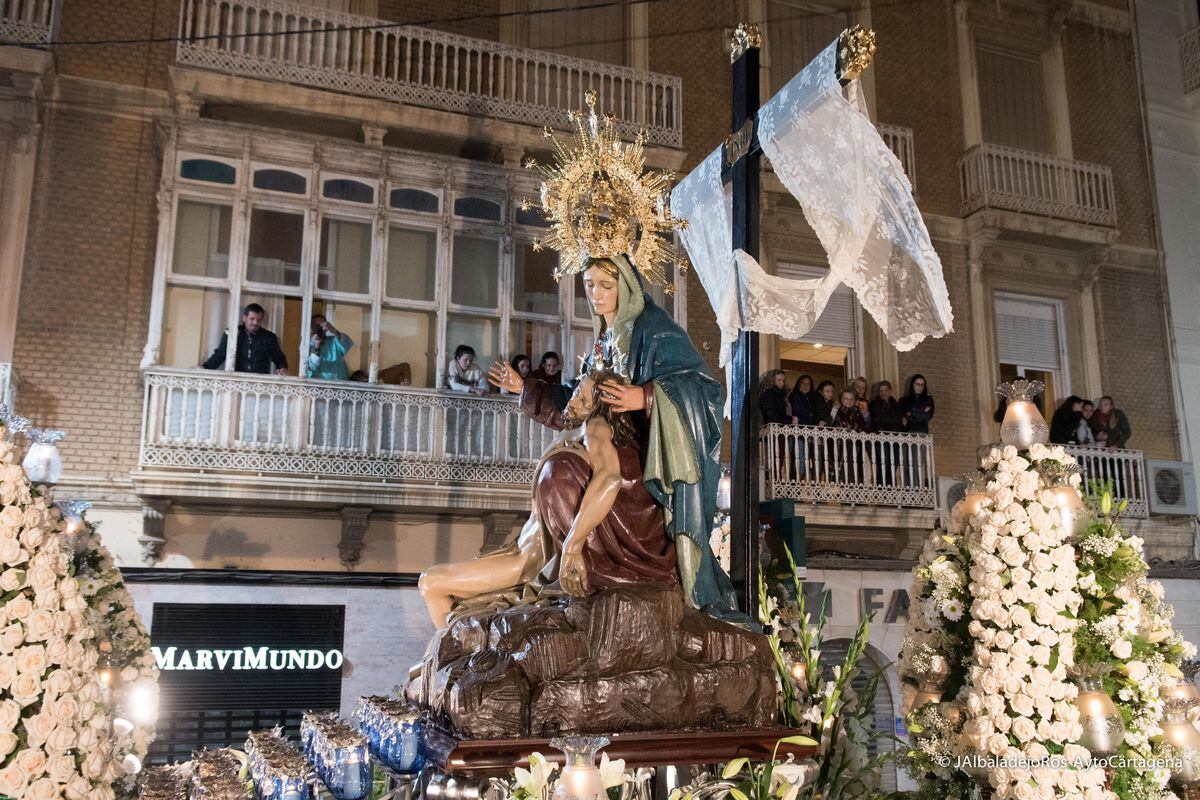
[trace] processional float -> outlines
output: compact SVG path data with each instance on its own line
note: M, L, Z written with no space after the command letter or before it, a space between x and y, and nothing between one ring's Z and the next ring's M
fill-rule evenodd
M344 786L362 787L364 749L387 769L393 796L442 799L503 798L508 786L494 776L529 766L532 752L575 751L559 786L570 800L598 797L589 763L598 736L606 740L608 754L634 770L621 796L666 796L668 772L703 796L725 796L721 782L704 778L704 765L790 754L804 760L814 748L780 740L798 732L779 726L777 664L755 620L760 559L757 434L751 423L760 331L798 338L812 327L836 284L847 283L898 349L950 331L951 319L941 270L901 167L868 120L856 80L874 54L874 34L857 27L845 32L766 104L759 107L759 32L740 25L733 40L733 133L667 196L671 176L645 171L641 138L625 144L588 96L589 115L574 115L574 146L554 142L557 163L544 168L541 204L552 230L545 243L561 251L557 275L584 274L597 342L584 362L583 379L567 389L516 379L502 363L491 369L491 382L519 394L524 412L569 434L545 454L535 473L531 519L501 550L462 564L439 565L422 576L421 588L439 629L398 700L365 697L360 712L361 742L335 720L310 719L304 737L341 800L354 800ZM757 264L761 156L798 201L830 257L828 278L794 282L769 275ZM671 289L663 267L686 265L669 243L677 228L722 329L721 365L728 370L726 397L687 336L641 289L647 281ZM731 578L718 565L709 546L720 474L721 405L732 424ZM257 738L255 767L284 787L282 772L295 755L269 737Z

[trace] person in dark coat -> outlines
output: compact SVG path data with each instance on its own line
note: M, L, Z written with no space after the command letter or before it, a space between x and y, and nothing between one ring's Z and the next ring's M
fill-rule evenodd
M770 424L791 425L792 419L786 383L786 375L783 370L771 370L764 378L759 396L759 408L764 426ZM767 467L778 479L789 480L793 472L793 460L788 453L796 450L793 436L777 432L770 435L777 440L775 454L767 453L768 462Z
M901 399L899 406L902 424L906 432L917 434L928 434L930 421L935 413L934 400L929 391L925 377L918 373L910 377L907 384L905 396ZM905 448L909 456L904 459L903 470L905 486L909 488L915 487L924 488L930 487L933 481L932 466L920 448L910 447Z
M826 427L832 425L835 402L835 388L832 381L824 380L818 384L816 396L813 401L813 424L822 427Z
M1098 446L1110 448L1125 448L1132 434L1130 424L1124 412L1114 406L1113 398L1107 395L1100 398L1099 405L1092 417L1091 424Z
M905 396L900 400L900 409L904 429L910 433L929 433L929 424L935 412L934 400L928 390L927 382L924 376L918 373L913 375L908 382Z
M800 376L796 382L792 391L788 396L788 401L792 417L793 424L804 425L814 425L814 401L816 394L811 376L806 374Z
M903 428L902 418L899 403L893 393L893 388L889 381L884 380L877 383L875 388L874 397L870 402L869 413L874 430L881 432L901 432Z
M875 385L873 398L870 403L870 421L875 431L883 433L899 433L903 431L903 426L899 403L893 392L893 388L889 381L883 380ZM898 442L877 442L875 446L876 478L879 484L890 486L895 483L895 471L900 462L902 452Z
M553 384L562 384L561 358L556 351L548 351L543 354L538 368L529 374L534 378Z
M769 372L763 382L759 397L759 404L763 425L772 423L788 425L793 421L788 400L788 394L786 386L786 374L781 370L774 370Z
M262 327L265 311L262 306L252 302L243 309L242 324L238 327L234 368L236 372L263 374L275 373L284 376L288 375L288 361L282 351L276 334ZM228 338L226 333L214 352L201 366L206 369L213 370L223 369L226 361Z
M1050 429L1050 442L1056 444L1077 444L1077 434L1079 423L1082 418L1083 398L1073 395L1065 399L1055 411L1051 418Z

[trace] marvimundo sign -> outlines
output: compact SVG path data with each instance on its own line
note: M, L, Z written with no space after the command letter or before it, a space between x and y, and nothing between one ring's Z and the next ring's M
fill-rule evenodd
M308 671L341 669L345 658L339 649L322 650L316 649L273 649L266 646L258 647L248 645L240 648L226 649L181 649L175 646L164 647L152 646L158 669L162 671L223 671L227 670L278 671Z

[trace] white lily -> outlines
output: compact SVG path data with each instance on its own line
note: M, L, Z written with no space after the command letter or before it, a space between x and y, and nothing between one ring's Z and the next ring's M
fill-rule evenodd
M625 780L625 759L620 759L610 760L608 753L602 753L599 768L603 785L607 789L619 787L623 785Z
M519 767L515 768L514 772L517 788L534 797L541 797L551 775L558 769L558 764L548 761L541 753L533 752L529 758L530 770Z

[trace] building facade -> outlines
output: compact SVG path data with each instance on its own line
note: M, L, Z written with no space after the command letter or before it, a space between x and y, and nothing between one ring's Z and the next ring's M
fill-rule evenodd
M591 88L627 135L646 130L649 164L686 173L729 133L729 31L744 20L764 29L762 92L768 97L850 23L876 29L880 53L861 84L872 115L909 177L942 263L955 315L955 333L898 354L847 291L837 293L815 330L799 342L764 337L762 366L846 383L860 374L902 388L910 375L924 374L938 405L927 436L838 436L809 429L764 434L804 439L811 469L767 463L765 495L795 499L808 524L808 552L844 583L861 580L863 558L894 587L954 493L953 475L974 467L976 446L996 439L994 385L1017 376L1044 380L1050 407L1068 396L1113 396L1134 430L1124 451L1079 450L1088 478L1113 479L1153 557L1178 564L1193 556L1192 508L1155 498L1151 462L1190 462L1188 357L1182 344L1197 302L1188 293L1191 244L1163 248L1162 235L1195 238L1182 204L1196 199L1194 163L1176 171L1147 133L1146 110L1174 121L1185 113L1151 91L1149 43L1125 4L1109 0L821 4L760 0L596 4L547 0L404 2L389 0L142 0L120 4L19 0L0 9L0 331L0 392L40 426L67 428L60 496L91 499L105 539L128 570L145 613L166 602L328 603L347 607L347 661L342 701L395 684L429 630L411 583L424 567L496 547L525 518L531 469L549 438L517 413L513 397L456 395L440 389L456 345L471 344L482 361L557 350L569 375L593 336L580 285L550 279L554 255L532 248L545 223L520 205L538 189L522 160L545 157L544 126L559 127ZM819 276L825 256L792 198L771 174L764 176L761 263L776 275ZM233 373L233 352L213 370L199 369L250 301L262 305L287 361L286 376ZM309 318L321 313L355 342L346 361L365 381L330 382L305 378ZM720 337L701 285L681 273L673 296L658 295L716 369ZM375 615L404 647L361 638ZM879 658L895 658L899 638L881 632Z

